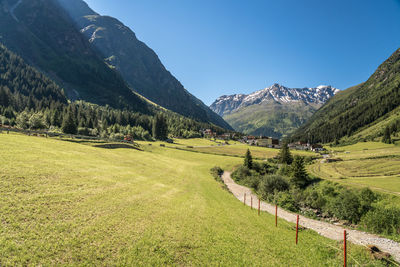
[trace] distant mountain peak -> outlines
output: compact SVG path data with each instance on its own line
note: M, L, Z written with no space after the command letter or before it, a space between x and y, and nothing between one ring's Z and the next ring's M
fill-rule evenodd
M219 98L209 107L215 112L221 116L236 130L248 134L269 136L279 138L290 134L311 117L314 112L323 105L326 101L340 91L328 85L323 85L313 88L304 87L302 88L289 88L278 83L275 83L270 86L254 92L250 94L242 94L224 95Z
M231 113L235 110L244 107L270 101L281 103L299 102L301 101L307 104L313 104L322 105L330 98L340 91L340 90L329 85L323 85L313 88L289 88L275 82L272 86L262 89L247 95L243 94L225 95L218 98L210 107L215 112L221 116Z

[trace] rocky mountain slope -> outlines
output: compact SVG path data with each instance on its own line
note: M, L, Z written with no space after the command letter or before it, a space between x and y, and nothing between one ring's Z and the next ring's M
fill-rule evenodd
M220 97L209 107L214 111L221 116L237 130L248 134L259 135L266 135L280 138L290 133L302 124L321 106L329 99L340 91L330 86L319 86L315 88L288 88L278 84L275 84L270 87L260 90L248 95L240 94Z
M352 137L352 141L356 141L360 138L372 139L383 134L383 129L377 129L373 126L379 124L381 128L391 121L390 116L397 116L395 111L400 105L400 48L391 57L384 62L366 82L343 91L339 93L332 98L320 109L311 117L309 121L293 134L292 138L298 140L303 140L310 139L315 142L331 142L345 137L347 138ZM367 131L366 128L371 128L371 131Z
M109 105L116 108L125 108L146 113L148 112L148 104L128 87L123 79L116 71L109 68L93 49L82 34L76 28L74 23L60 5L55 0L0 0L0 42L4 43L9 49L23 57L26 62L32 65L53 79L66 90L67 95L71 100L81 99L102 105Z
M107 64L118 71L132 89L152 101L166 108L191 118L206 122L211 122L215 124L227 128L231 128L223 119L213 112L201 101L188 92L178 80L165 68L155 52L144 43L138 40L134 32L115 18L107 16L102 16L93 11L86 3L81 0L57 0L67 11L85 37L96 50L100 52L100 55Z

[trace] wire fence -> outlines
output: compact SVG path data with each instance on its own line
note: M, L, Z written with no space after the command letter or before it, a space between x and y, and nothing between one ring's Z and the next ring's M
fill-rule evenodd
M321 241L320 240L320 244L324 246L335 250L339 252L343 257L343 266L347 267L348 259L351 262L356 264L356 266L363 266L357 259L348 252L347 241L351 241L351 237L349 237L347 232L344 228L344 233L342 241L343 245L339 248L325 242ZM257 209L259 216L261 212L269 213L271 212L261 210L260 200L258 198L258 206L255 208L253 206L253 196L247 197L244 193L243 200L244 205L246 205L246 199L250 199L250 208L253 209ZM296 232L295 244L297 245L299 241L298 237L299 237L298 233L300 222L299 215L297 215L295 228ZM279 223L285 226L290 229L294 229L294 225L284 219L279 219ZM388 263L390 263L394 266L400 266L400 264L388 257L381 258ZM278 221L279 216L278 211L278 207L279 206L275 205L275 226L278 227ZM360 245L364 247L373 254L375 252L371 248L366 245L362 244ZM357 243L356 241L352 243Z

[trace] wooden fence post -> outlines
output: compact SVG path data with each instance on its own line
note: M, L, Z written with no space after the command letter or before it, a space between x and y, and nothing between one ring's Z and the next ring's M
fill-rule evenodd
M246 205L246 193L244 193L244 205Z
M253 200L251 195L251 210L253 207Z
M347 234L345 229L344 232L344 267L347 267Z
M260 199L258 199L258 215L260 215Z
M296 231L296 246L298 243L298 233L299 219L299 215L297 215Z
M277 228L277 221L278 223L277 217L278 211L278 207L276 204L275 211L275 224Z

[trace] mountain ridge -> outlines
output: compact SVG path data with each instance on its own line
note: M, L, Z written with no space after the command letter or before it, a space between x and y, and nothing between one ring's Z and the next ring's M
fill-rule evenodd
M218 98L210 107L215 112L224 118L235 130L240 131L246 134L257 135L265 135L277 138L281 138L287 136L307 121L320 106L331 97L340 91L332 86L320 86L313 88L290 88L277 84L273 84L272 86L256 91L250 94L245 94L225 95Z
M342 91L333 97L316 112L309 120L290 137L294 140L303 140L310 139L314 142L318 142L327 143L350 137L353 142L363 139L366 140L371 140L383 134L383 128L380 132L376 130L373 136L361 134L359 138L353 138L361 132L400 106L400 49L398 49L386 60L380 65L367 81Z
M211 109L222 117L233 126L235 130L254 135L266 135L278 138L286 136L302 125L317 109L331 97L340 91L332 86L320 86L313 88L289 88L276 83L271 86L254 92L250 94L238 94L221 96L210 105Z
M58 83L64 89L69 99L74 100L80 99L101 105L109 105L115 108L128 109L146 113L150 112L148 103L133 93L122 78L116 71L109 68L90 46L80 32L76 30L75 25L63 8L55 0L1 0L0 5L0 30L1 42L9 49L20 56L28 63Z
M132 89L158 105L185 116L205 122L211 122L217 125L228 129L232 129L228 123L227 123L200 100L187 91L184 87L164 66L156 53L143 42L137 39L136 35L132 30L117 19L110 16L104 16L100 15L91 9L86 3L81 0L57 0L63 7L74 21L79 30L89 42L99 53L106 63L111 67L117 70Z
M321 85L314 88L289 88L276 83L271 86L254 92L250 94L244 94L224 95L220 97L211 104L210 107L215 112L221 116L230 114L237 109L267 101L272 101L284 103L299 101L303 101L307 104L323 104L331 97L340 91L340 90L331 86Z

